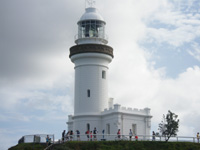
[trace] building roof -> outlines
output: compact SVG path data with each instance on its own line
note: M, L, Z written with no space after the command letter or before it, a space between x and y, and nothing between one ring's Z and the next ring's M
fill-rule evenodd
M81 17L79 21L80 23L80 21L89 20L97 20L105 22L103 18L100 14L96 8L90 7L85 9L87 10L85 12Z

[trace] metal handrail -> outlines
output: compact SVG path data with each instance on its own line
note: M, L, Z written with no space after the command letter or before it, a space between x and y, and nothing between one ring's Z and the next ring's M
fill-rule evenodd
M91 141L90 135L91 137L92 135L92 140L94 140L93 136L96 135L97 141L103 140L103 141L107 140L108 141L129 141L129 135L120 135L120 139L119 136L116 134L89 134L89 139L87 138L87 134L82 134L76 135L78 134L75 134L71 135L65 136L65 138L67 137L72 137L72 141L70 138L68 141L65 140L64 142L73 141L77 141L77 137L78 136L81 138L78 141ZM153 136L151 135L137 135L138 137L138 139L135 139L133 135L133 139L132 137L131 141L150 141L154 142L153 140ZM196 137L180 136L172 136L169 142L182 142L182 140L178 140L178 139L182 138L193 139L186 142L197 142L194 140L198 138ZM166 140L166 136L155 135L155 141L164 141ZM58 140L60 141L56 141L51 145L44 149L45 150L46 150L50 149L53 145L58 144L62 144L63 142L62 140ZM172 138L175 138L175 140L172 140Z
M119 139L117 134L95 134L97 139L97 141L104 140L108 141L123 140L130 140L129 135L120 135L120 137ZM89 134L89 139L86 134L80 134L80 139L77 139L77 134L75 134L73 135L65 136L65 142L67 141L87 141L94 140L94 134ZM185 141L190 142L197 142L197 137L181 136L172 136L169 140L169 142L181 142ZM142 141L153 141L153 137L152 135L137 135L138 137L138 139L135 138L135 135L133 135L131 139L131 141L137 141L135 140ZM155 136L155 141L165 141L167 137L165 136L157 135ZM68 140L67 139L68 136Z
M19 139L18 143L36 143L34 142L42 143L46 143L46 139L47 135L50 137L52 137L52 142L53 144L55 140L54 135L54 134L35 134L33 135L27 135L21 136L23 137ZM28 139L30 140L27 140Z

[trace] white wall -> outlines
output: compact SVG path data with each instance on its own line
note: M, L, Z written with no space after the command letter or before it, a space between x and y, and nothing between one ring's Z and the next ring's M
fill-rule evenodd
M75 101L74 112L75 115L86 114L100 114L104 109L108 107L108 84L107 79L108 73L108 64L112 61L112 57L105 54L97 53L84 53L82 54L77 54L71 57L72 62L74 62L75 66L75 90L74 97ZM102 79L102 71L106 71L106 79ZM90 90L90 97L88 97L87 92L87 90Z

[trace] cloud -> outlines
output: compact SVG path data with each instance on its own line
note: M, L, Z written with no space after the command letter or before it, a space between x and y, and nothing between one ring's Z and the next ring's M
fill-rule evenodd
M188 43L192 41L198 37L199 37L199 34L196 34L195 31L199 30L199 27L189 26L182 26L184 27L177 28L173 30L166 29L164 28L157 29L153 28L149 28L147 32L148 32L147 38L149 35L151 40L153 38L156 43L163 43L165 42L173 46L178 47L182 46L184 43Z
M0 49L1 53L0 60L0 66L1 70L0 75L3 79L12 78L16 79L21 78L28 77L32 78L36 76L40 76L47 75L44 73L48 73L49 68L58 63L53 62L52 57L57 55L58 59L68 54L67 42L73 43L73 39L74 33L66 29L77 29L73 24L68 24L68 20L69 20L75 23L77 21L76 18L72 18L69 12L71 9L64 9L65 7L60 3L53 4L53 1L45 1L41 2L37 1L27 1L21 0L12 2L12 6L9 0L7 1L2 1L2 8L4 13L1 13L1 18L3 25L0 30L1 34L0 41ZM74 3L65 2L69 7L74 5Z
M9 112L3 113L5 112L1 113L0 118L1 122L6 122L15 121L13 120L18 121L24 122L31 121L29 120L32 119L27 116L21 113L17 112L12 112L12 110Z
M130 65L123 69L122 65L117 67L122 73L114 72L116 77L111 79L111 88L112 95L115 99L115 103L119 103L128 107L141 108L147 107L151 108L151 112L153 116L152 121L153 130L157 130L158 123L161 121L162 114L166 114L168 110L170 110L175 113L179 115L180 121L180 127L183 126L184 128L188 127L188 131L191 128L195 129L189 133L183 130L180 130L179 135L186 135L191 136L195 135L195 132L199 130L200 125L198 121L200 114L198 111L200 105L199 101L200 85L200 68L197 66L189 68L175 79L162 77L162 71L156 70L152 70L148 68L144 70L135 69L130 72L130 68L135 68ZM188 117L188 116L192 115L192 118ZM124 62L125 64L128 62ZM113 82L117 80L117 82Z
M161 43L165 42L173 46L178 47L182 46L183 44L188 43L192 41L200 36L200 19L199 21L200 15L195 13L195 14L188 12L190 13L185 13L184 11L180 11L175 4L171 3L165 3L165 5L162 5L155 10L155 12L151 13L150 13L148 17L146 16L144 20L147 25L146 36L148 36L144 39L148 41L148 40L153 38L155 43Z
M200 61L200 47L198 43L194 43L192 46L192 50L188 50L188 53L192 56L199 61Z
M39 0L30 1L22 0L15 1L7 0L2 0L0 3L0 19L3 25L0 28L0 104L1 137L8 141L7 146L15 144L20 137L25 134L44 133L53 133L60 138L61 131L66 128L67 115L73 114L74 71L73 69L74 65L70 62L69 55L69 48L74 45L74 35L77 34L77 22L84 10L84 1L74 0L73 2L68 0L61 0L57 2L50 0L39 1ZM199 44L198 39L200 35L200 16L197 10L193 8L197 3L194 1L183 1L153 0L149 1L143 0L109 1L103 0L100 2L97 1L97 6L106 21L106 32L109 36L109 45L114 48L114 59L110 65L109 76L109 95L115 99L115 103L119 103L124 106L139 108L150 107L153 116L152 121L152 130L156 131L163 114L170 110L179 115L181 124L180 127L180 135L191 136L200 130L198 119L200 115L198 111L200 87L200 69L198 64L191 64L174 78L167 75L167 67L171 67L175 69L175 65L156 67L155 53L151 53L150 48L144 46L144 42L151 42L156 52L165 44L175 50L179 50L181 59L181 51L185 51L199 61Z
M109 96L114 98L115 102L123 105L129 107L139 108L150 107L153 116L152 121L153 130L157 130L158 124L161 120L162 114L166 114L169 109L179 115L181 122L179 135L184 135L193 136L199 130L197 121L199 116L198 109L199 104L198 103L199 98L198 97L200 83L199 82L199 75L200 71L198 65L191 66L182 71L176 78L172 78L166 75L166 69L164 65L160 68L155 68L155 64L152 58L155 55L150 53L147 46L145 50L141 43L147 41L153 41L154 48L159 48L163 46L162 42L172 46L173 50L183 51L187 51L187 48L184 49L185 44L189 44L195 40L200 36L199 32L199 14L187 14L179 9L176 10L177 6L173 3L168 1L154 1L150 3L146 2L143 6L144 1L141 1L132 6L136 9L131 9L131 7L126 7L126 11L120 11L120 16L113 18L108 18L111 22L118 25L114 28L109 27L109 32L113 35L112 33L115 32L110 45L114 47L114 57L113 61L110 65L109 76ZM189 119L190 123L186 121L189 114L193 114L194 119ZM130 1L126 2L124 6L131 5ZM191 52L196 53L194 45L193 46ZM155 3L157 4L152 8L149 7ZM115 13L113 9L107 9ZM144 11L140 11L141 7ZM132 16L129 14L137 14ZM116 35L120 33L120 37ZM197 126L193 126L194 122ZM192 129L192 132L188 132Z

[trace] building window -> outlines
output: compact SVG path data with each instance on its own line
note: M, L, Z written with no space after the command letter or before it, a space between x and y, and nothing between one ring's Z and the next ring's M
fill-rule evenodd
M106 134L110 134L110 124L106 124Z
M90 131L90 126L89 122L86 126L86 130L89 131Z
M106 79L106 71L102 71L102 78L105 79Z
M90 90L88 88L87 93L87 97L90 97Z
M137 135L137 125L136 124L132 124L132 131L134 135Z

